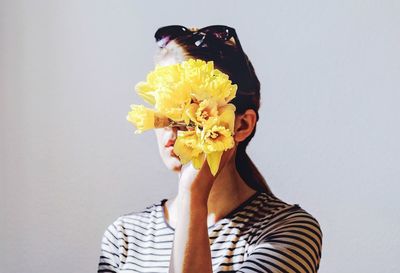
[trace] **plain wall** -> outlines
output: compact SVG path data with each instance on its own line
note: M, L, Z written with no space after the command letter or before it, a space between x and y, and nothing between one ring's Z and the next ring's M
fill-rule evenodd
M176 192L178 180L176 175L165 168L158 153L154 131L134 136L134 127L126 119L130 104L142 104L143 100L134 92L134 84L144 79L153 66L153 58L156 48L153 35L159 26L174 24L202 27L214 24L227 24L236 29L244 49L253 63L262 87L262 98L257 132L248 149L249 154L265 177L274 193L287 203L298 203L320 221L324 236L320 273L352 273L399 272L400 220L399 201L400 125L400 1L170 1L28 1L1 1L0 12L0 181L0 256L1 272L13 273L30 272L52 273L96 272L102 234L106 227L120 215L139 210L163 198L173 197Z

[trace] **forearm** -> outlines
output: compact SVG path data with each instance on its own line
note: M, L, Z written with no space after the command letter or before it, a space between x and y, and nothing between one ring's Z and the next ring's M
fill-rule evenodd
M193 193L186 192L184 193L180 193L178 213L178 218L176 224L174 240L169 273L212 273L212 265L210 245L209 241L207 219L208 215L207 200Z

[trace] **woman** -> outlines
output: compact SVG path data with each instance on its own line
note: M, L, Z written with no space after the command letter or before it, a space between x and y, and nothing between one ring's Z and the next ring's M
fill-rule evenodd
M168 127L155 129L160 154L167 167L179 174L178 193L172 200L164 199L149 206L144 210L127 214L116 219L106 230L103 237L98 272L188 272L192 273L231 272L295 272L306 273L317 272L321 258L322 234L318 221L311 215L297 204L288 204L273 195L265 180L246 153L246 147L255 133L260 101L260 84L251 63L243 51L234 28L218 25L197 29L174 25L157 29L155 36L159 49L154 61L160 65L168 65L182 62L190 58L213 61L216 68L229 75L229 79L238 85L236 96L231 102L236 106L234 133L235 146L223 153L218 172L214 177L206 163L198 170L189 163L183 166L172 150L178 130L186 130L185 127Z

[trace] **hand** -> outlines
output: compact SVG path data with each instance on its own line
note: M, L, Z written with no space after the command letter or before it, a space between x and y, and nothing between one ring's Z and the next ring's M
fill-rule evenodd
M222 153L219 169L214 177L205 158L204 162L199 170L195 169L191 162L188 163L182 166L180 173L179 180L179 191L186 193L196 193L196 195L200 197L202 196L207 199L210 192L213 184L227 163L231 159L234 154L235 148L233 148L226 151Z

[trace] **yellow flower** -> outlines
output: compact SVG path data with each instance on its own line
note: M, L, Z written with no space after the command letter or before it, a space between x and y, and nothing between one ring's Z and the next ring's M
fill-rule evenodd
M234 104L229 103L222 106L218 107L216 101L211 99L206 99L198 103L193 103L189 104L185 110L185 112L190 119L197 125L202 127L207 126L209 127L214 124L224 126L233 132L234 130L235 112L236 108Z
M212 98L218 102L218 105L226 104L236 96L237 85L232 83L228 75L214 68L214 61L206 61L199 59L190 59L182 64L185 76L185 80L190 83L191 95L198 102L207 99Z
M154 98L155 91L153 86L149 83L141 81L135 85L135 89L140 96L147 102L152 105L156 104L155 103L155 96Z
M140 96L147 102L154 106L157 102L157 95L166 91L164 90L174 90L174 94L178 90L181 95L184 95L182 91L186 91L185 97L189 97L189 90L187 87L187 82L183 78L183 72L181 67L179 63L171 65L163 66L157 64L154 70L147 75L146 82L141 81L135 85L135 89Z
M234 140L231 131L223 126L215 125L209 128L207 127L203 128L201 136L203 150L206 154L217 151L224 151L233 147L234 145Z
M205 152L208 164L213 175L215 175L218 170L221 157L223 152L233 147L234 147L235 143L231 131L223 126L215 125L209 128L207 127L203 128L201 135L201 143L203 151Z
M168 117L173 120L177 122L181 121L185 119L185 114L184 110L188 104L189 105L191 100L190 95L185 89L181 87L176 87L178 88L172 90L166 87L162 87L159 92L155 92L155 108L160 112L164 113Z
M192 103L188 105L186 109L185 108L186 113L195 124L202 126L211 119L217 117L218 113L217 102L214 100L209 99L205 99L199 103Z
M135 124L138 129L135 134L148 129L167 126L170 122L180 124L184 123L195 130L188 131L179 131L174 147L174 151L185 165L191 160L195 168L199 169L206 159L214 176L217 172L223 151L231 148L235 145L233 137L236 106L229 103L236 95L238 86L230 81L228 75L215 68L213 61L206 61L199 59L189 59L183 62L164 66L156 65L155 69L148 74L145 82L139 82L134 88L145 101L154 106L155 110L149 109L142 106L134 106L126 119Z
M229 103L227 104L222 106L218 108L218 119L216 120L216 124L222 126L223 126L228 129L234 134L235 113L236 109L236 108L234 104Z
M215 80L210 83L211 87L210 88L212 91L211 96L220 99L220 101L219 105L227 103L233 99L236 95L237 90L238 88L237 84L232 84L231 80L229 80L229 76L226 74L217 69L214 70Z
M147 108L142 105L131 105L131 110L126 117L128 121L134 124L137 128L134 133L137 134L141 133L144 131L155 128L160 128L168 126L169 122L168 118L161 114L154 111L154 110Z
M204 161L204 154L200 145L200 136L201 132L197 127L195 130L187 131L177 131L177 138L174 145L174 153L179 156L182 164L185 164L192 160L193 166L197 169L199 169Z

